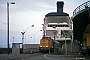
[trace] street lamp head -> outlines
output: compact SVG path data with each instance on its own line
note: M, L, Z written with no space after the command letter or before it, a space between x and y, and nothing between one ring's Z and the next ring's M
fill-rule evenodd
M15 4L15 2L11 2L10 4Z
M22 34L23 36L25 32L21 32Z
M30 38L32 38L31 36Z
M30 26L33 27L34 27L34 25Z
M42 31L41 29L40 31Z

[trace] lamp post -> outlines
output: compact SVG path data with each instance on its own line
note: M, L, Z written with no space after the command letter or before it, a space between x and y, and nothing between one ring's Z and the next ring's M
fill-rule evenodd
M34 25L30 26L24 31L20 33L22 33L22 54L23 52L23 45L24 39L24 35L27 29L31 27L34 27ZM26 34L25 36L25 44L26 42Z
M21 32L22 34L22 54L23 52L23 47L24 35L25 32Z
M71 32L71 52L73 52L73 20L72 22L73 18L73 17L70 18L71 22L70 28Z
M41 31L42 31L41 29L40 31L37 31L34 35L34 44L35 42L35 37L36 33L40 32Z
M14 36L13 38L13 44L14 42Z
M62 30L63 35L64 33L65 41L65 52L67 56L67 48L66 39L66 35ZM57 31L52 32L54 33L54 39L55 41L55 36L57 33ZM52 28L56 28L54 25ZM61 30L60 27L59 30ZM54 51L55 53L55 50Z
M15 2L10 2L12 3L7 2L7 39L8 51L8 56L9 54L9 4L15 4Z
M29 45L29 41L28 39L28 43ZM31 36L30 38L32 38Z
M67 56L67 50L66 38L66 34L65 37L65 50L66 52L65 52Z
M42 30L43 28L43 32L41 33L43 33L43 37L45 37L45 33L46 27L43 23L42 26L43 24Z
M35 26L33 24L31 27L30 25L27 29L26 27L25 34L25 45L26 43L26 32L28 28L33 27Z

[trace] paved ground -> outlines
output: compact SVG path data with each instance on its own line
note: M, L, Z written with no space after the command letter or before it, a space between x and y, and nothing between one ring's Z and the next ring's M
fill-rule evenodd
M73 56L78 56L76 55L80 56L84 56L80 53L72 52L67 52L67 54L65 53L59 54L60 55L64 56L62 55ZM59 55L54 53L52 53L50 54Z
M0 54L0 60L6 60L10 58L11 59L15 59L12 57L20 57L24 56L24 57L28 55L29 54L8 54L10 55L6 54Z
M0 60L15 60L15 58L17 58L16 60L18 59L18 60L21 60L23 56L25 58L25 57L27 58L28 57L30 58L30 57L33 57L33 55L35 55L36 53L35 54L9 54L9 55L8 54L0 54ZM66 57L69 57L69 56L84 56L82 54L79 54L79 53L74 53L74 52L71 53L71 52L68 52L67 55L66 54L59 54L60 55L54 54L54 56L60 56L60 57L63 57L64 56L65 57L66 56ZM52 55L51 53L50 55ZM39 55L37 55L38 57ZM37 53L37 54L39 54ZM37 58L36 59L37 59Z

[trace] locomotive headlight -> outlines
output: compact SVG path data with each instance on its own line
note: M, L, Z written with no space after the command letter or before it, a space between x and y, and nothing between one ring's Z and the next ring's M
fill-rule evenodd
M41 45L40 47L42 47Z
M47 45L46 47L48 47Z

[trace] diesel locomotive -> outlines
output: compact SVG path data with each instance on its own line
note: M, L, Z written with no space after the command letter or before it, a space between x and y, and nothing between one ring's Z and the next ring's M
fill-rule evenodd
M60 43L57 41L56 41L49 37L42 37L41 41L40 39L40 44L39 51L42 53L47 52L51 52L58 51L59 52L61 47L61 43Z

